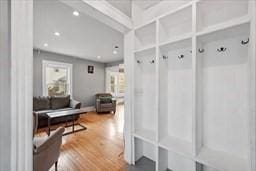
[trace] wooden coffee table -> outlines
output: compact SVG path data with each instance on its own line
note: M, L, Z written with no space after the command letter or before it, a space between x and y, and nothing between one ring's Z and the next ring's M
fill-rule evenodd
M66 135L81 131L88 129L83 125L78 122L75 123L75 117L81 115L81 114L85 114L89 111L85 109L71 109L73 110L62 111L54 112L50 112L46 114L48 117L48 135L50 135L51 129L51 120L56 118L65 117L72 117L72 125L70 125L68 126L67 123L65 127L67 128L67 127L72 127L72 131L67 132L63 134L63 136ZM79 129L75 129L76 124L77 125L82 128Z

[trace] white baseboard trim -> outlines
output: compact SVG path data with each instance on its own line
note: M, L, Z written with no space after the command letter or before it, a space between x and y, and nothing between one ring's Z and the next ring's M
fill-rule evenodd
M85 107L81 107L81 109L84 109L90 112L96 111L96 110L95 106L89 106Z

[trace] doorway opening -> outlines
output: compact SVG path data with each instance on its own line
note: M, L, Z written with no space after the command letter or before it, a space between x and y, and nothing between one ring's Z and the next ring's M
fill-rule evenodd
M124 103L125 85L125 77L124 68L124 64L120 64L116 66L106 67L106 92L110 93L117 99L117 103L119 104L123 104Z

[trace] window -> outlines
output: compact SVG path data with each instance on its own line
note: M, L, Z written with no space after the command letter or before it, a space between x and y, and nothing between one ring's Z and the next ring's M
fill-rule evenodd
M71 95L72 97L72 64L63 63L51 61L45 61L44 59L43 64L43 95L46 96L56 96Z

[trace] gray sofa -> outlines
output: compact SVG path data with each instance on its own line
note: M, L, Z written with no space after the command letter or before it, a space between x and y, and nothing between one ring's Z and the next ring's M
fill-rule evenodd
M34 97L33 100L33 112L38 118L38 127L41 128L47 126L48 122L48 119L46 113L51 112L58 111L62 111L74 109L78 109L81 107L81 103L72 99L71 100L69 94L68 96L56 97ZM57 124L72 120L72 118L64 117L66 118L57 118L52 120L51 123L52 124ZM78 116L74 119L78 119L80 117Z

